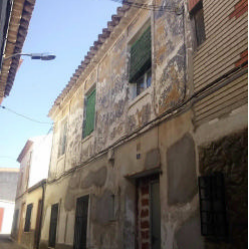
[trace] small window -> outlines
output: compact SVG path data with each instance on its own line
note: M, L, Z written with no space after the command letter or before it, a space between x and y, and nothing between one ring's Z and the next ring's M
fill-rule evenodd
M24 228L24 232L29 232L30 230L31 220L31 216L33 205L34 204L31 204L27 205L26 213L25 224Z
M54 248L56 243L56 231L57 227L58 211L58 204L54 204L53 206L52 204L51 211L50 225L49 236L49 247L50 247Z
M61 124L60 138L59 147L58 156L60 156L64 154L65 154L66 147L67 135L67 122L65 119Z
M147 88L151 85L151 29L149 26L142 34L132 45L130 51L130 65L129 78L129 82L132 83L136 84L135 91L135 96L139 95L140 94Z
M95 115L95 111L96 93L96 89L94 89L90 94L86 96L85 106L84 110L85 116L84 114L85 118L83 125L83 138L87 137L89 135L94 131Z
M203 6L202 1L199 1L196 5L191 11L190 14L193 28L195 39L195 43L194 47L198 47L199 46L206 40L205 29L204 19Z

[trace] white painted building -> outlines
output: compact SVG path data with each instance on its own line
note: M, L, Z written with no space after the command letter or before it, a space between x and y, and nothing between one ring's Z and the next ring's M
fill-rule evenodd
M0 234L10 234L13 217L15 202L16 187L17 185L18 175L19 169L13 168L0 168Z

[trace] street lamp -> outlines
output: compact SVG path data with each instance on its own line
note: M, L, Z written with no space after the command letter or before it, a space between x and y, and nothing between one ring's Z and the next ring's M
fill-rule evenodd
M4 57L4 61L12 58L19 55L27 56L31 57L31 59L49 60L51 60L55 59L56 56L52 54L44 53L14 53L16 54L12 54L12 55L5 58Z

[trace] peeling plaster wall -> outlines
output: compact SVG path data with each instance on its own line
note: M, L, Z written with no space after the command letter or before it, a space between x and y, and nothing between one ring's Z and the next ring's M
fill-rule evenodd
M47 184L40 248L48 248L49 227L52 204L59 203L59 213L57 227L56 248L73 248L76 202L79 197L89 195L89 199L87 239L87 247L96 249L103 248L109 249L116 248L135 248L136 242L136 189L135 178L131 176L142 174L150 170L155 170L159 165L161 171L159 175L161 210L161 247L169 249L183 248L191 249L196 248L200 249L204 248L205 242L200 232L199 201L198 197L197 178L199 174L199 146L203 147L208 141L206 134L201 132L201 127L196 131L192 123L193 112L189 111L154 128L116 148L114 152L113 160L108 161L108 153L80 168L57 181ZM238 115L245 115L241 112L223 121L229 122L234 131L240 130L242 125L237 123ZM231 133L230 128L224 129L220 136L223 137ZM222 128L222 120L216 124L218 133ZM210 131L214 128L210 126L206 131ZM114 195L114 202L111 201ZM247 127L245 122L243 127ZM215 138L210 137L211 141Z
M74 93L67 105L58 108L57 114L54 118L55 122L53 142L53 150L51 158L50 175L51 178L58 177L66 171L82 163L122 138L132 133L147 124L158 115L180 103L184 98L188 85L185 81L186 59L190 55L186 56L185 51L191 48L191 44L186 30L190 30L188 18L185 13L180 15L174 13L158 11L153 13L149 11L138 10L139 13L128 23L109 49L86 78L80 78L81 85ZM146 23L151 25L152 35L152 85L140 95L133 99L132 94L133 85L128 82L129 53L131 44L137 39L137 35L141 29ZM95 126L94 132L86 138L82 139L82 132L84 121L84 108L85 96L96 87ZM60 139L60 135L61 123L64 119L68 120L66 153L58 158L58 150ZM167 1L162 1L161 5L164 6Z

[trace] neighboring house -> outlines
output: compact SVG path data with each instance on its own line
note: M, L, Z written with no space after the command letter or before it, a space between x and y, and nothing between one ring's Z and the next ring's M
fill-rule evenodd
M16 192L15 207L14 220L13 220L11 237L21 245L27 248L38 248L40 233L41 218L46 182L48 172L52 140L52 136L50 133L49 135L30 138L26 143L17 160L20 164L20 170Z
M19 169L13 168L0 168L0 234L10 234L11 232L11 227L13 219L14 210L15 202L15 197L17 184Z
M195 0L169 1L153 1L158 10L147 10L149 2L141 1L146 5L140 5L140 1L136 1L136 8L125 5L119 8L90 50L71 78L68 84L56 100L49 114L55 123L49 173L46 188L40 244L41 249L49 248L142 249L176 248L181 249L224 248L247 248L247 60L247 1L231 0L201 1Z
M22 1L18 0L2 0L0 3L0 105L2 102L4 97L8 96L11 90L19 64L20 56L15 56L11 59L5 60L3 59L17 53L21 52L28 30L29 22L34 8L35 0L26 0Z

